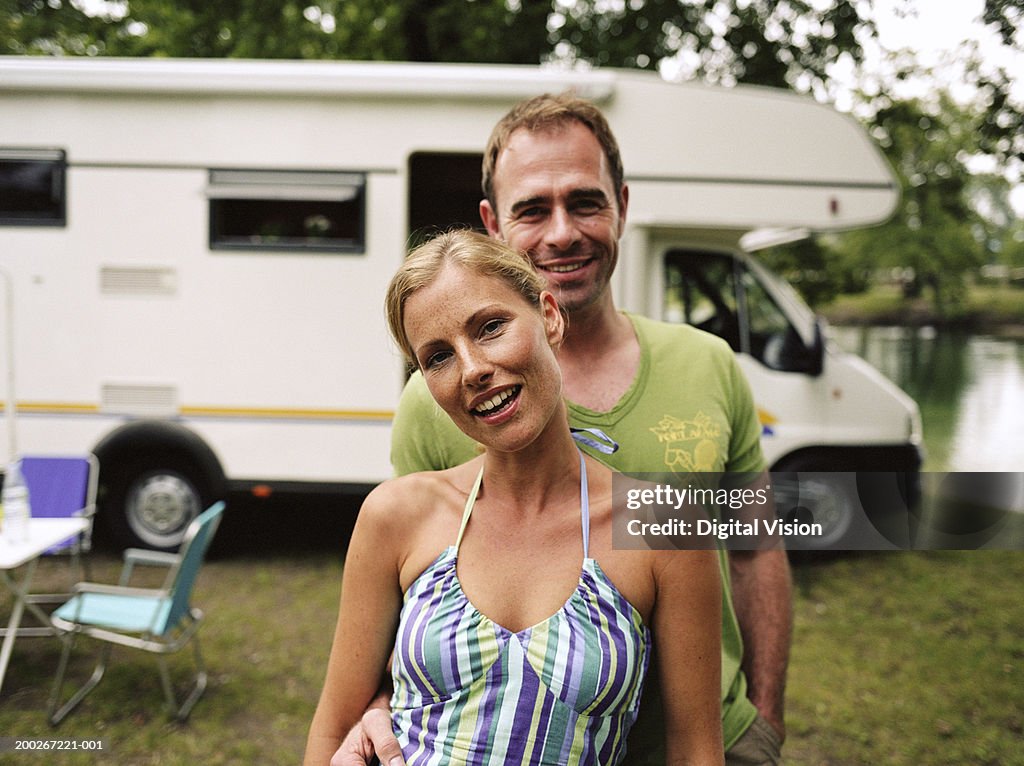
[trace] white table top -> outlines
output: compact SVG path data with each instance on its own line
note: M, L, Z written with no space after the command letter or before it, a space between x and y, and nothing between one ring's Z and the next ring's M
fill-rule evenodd
M29 539L24 542L13 542L8 535L0 528L0 569L4 570L17 568L37 557L53 546L85 530L88 522L85 518L31 518L29 525Z

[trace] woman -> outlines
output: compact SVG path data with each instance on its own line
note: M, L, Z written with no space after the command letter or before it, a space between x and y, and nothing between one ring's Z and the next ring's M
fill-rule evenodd
M612 472L578 450L569 431L556 354L564 329L563 314L526 257L483 235L462 231L444 234L415 250L392 280L386 297L390 330L410 360L421 369L436 403L485 450L480 457L450 470L412 475L381 484L367 497L353 533L344 570L340 612L323 692L311 727L305 763L325 764L375 693L393 648L393 724L408 764L617 764L624 759L626 735L635 718L651 649L657 650L665 700L668 763L722 763L719 687L720 585L713 551L664 552L612 550Z

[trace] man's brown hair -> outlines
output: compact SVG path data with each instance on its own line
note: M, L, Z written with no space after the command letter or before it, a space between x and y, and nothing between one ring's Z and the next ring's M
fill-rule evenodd
M482 173L482 191L486 198L496 210L497 204L494 193L494 171L499 156L516 130L523 129L532 132L561 127L572 122L577 122L588 128L599 142L607 160L617 199L621 203L621 192L624 182L623 165L617 142L606 119L599 109L591 103L568 92L558 95L546 94L523 101L512 108L496 125L489 139L483 156Z

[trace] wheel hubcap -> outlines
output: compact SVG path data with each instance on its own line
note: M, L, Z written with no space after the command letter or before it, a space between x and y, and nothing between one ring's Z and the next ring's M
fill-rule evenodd
M161 472L144 476L132 486L128 499L128 523L137 536L148 544L158 547L171 547L180 543L188 524L199 514L199 496L197 491L187 479L175 473Z

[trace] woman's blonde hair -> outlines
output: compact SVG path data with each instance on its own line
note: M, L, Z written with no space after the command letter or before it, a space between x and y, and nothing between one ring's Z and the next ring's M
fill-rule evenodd
M417 365L415 354L408 339L404 326L405 304L414 293L432 283L447 264L459 265L479 275L498 278L522 296L531 305L539 309L541 304L540 295L548 287L527 256L492 238L468 229L460 229L443 233L412 250L391 280L386 293L385 308L390 332L398 345L412 364Z

